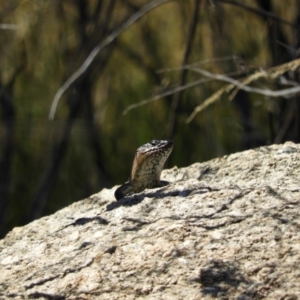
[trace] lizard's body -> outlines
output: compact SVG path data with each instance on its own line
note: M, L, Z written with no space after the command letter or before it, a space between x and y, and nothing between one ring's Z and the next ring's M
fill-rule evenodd
M141 192L147 188L155 188L163 185L161 181L160 182L160 177L164 164L171 152L173 148L173 142L165 140L154 140L138 148L134 159L132 168L131 175L128 182L118 188L115 193L115 198L119 200L124 197L132 194Z

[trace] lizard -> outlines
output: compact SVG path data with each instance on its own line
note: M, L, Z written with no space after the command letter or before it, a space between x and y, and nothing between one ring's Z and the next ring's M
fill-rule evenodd
M166 185L166 182L160 180L160 176L165 162L169 156L172 151L173 147L173 142L169 140L153 140L143 145L137 149L133 162L131 173L129 180L124 184L119 187L115 192L115 197L117 201L118 201L126 196L141 192L148 188L154 188Z

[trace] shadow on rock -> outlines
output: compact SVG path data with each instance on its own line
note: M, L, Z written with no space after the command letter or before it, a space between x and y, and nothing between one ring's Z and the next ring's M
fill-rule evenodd
M141 203L144 199L145 197L152 198L160 199L160 198L180 196L185 197L195 190L191 189L187 189L182 191L176 190L165 192L165 188L162 188L162 189L151 192L145 192L138 194L126 197L118 201L111 203L106 207L108 212L109 211L110 211L117 208L121 206L132 206Z
M202 289L201 291L203 295L209 295L213 297L223 297L227 295L230 289L234 288L235 289L242 284L250 285L253 283L246 279L242 274L235 262L229 261L214 260L209 262L206 266L202 267L197 277L192 280L202 284Z

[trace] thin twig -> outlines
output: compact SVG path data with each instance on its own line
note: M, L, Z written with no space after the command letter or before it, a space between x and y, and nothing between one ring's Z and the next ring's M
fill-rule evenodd
M245 85L239 81L226 76L225 75L213 74L207 71L198 68L196 68L191 69L209 78L230 83L231 83L239 88L248 92L257 93L265 96L272 97L289 97L300 91L300 86L295 87L282 90L274 91L269 89L265 89L255 88Z
M129 111L133 109L150 103L160 99L166 96L171 95L180 91L193 87L205 82L211 81L213 79L205 78L203 79L197 80L182 86L177 87L173 89L154 96L150 98L143 100L140 102L130 105L123 111L123 115L126 115Z
M201 61L190 64L185 65L183 66L171 67L160 69L155 72L159 73L170 72L176 71L180 71L180 70L198 66L210 63L220 62L222 61L235 60L239 58L238 56L230 55L231 56L226 56L208 59L202 60Z
M53 120L59 101L66 90L86 71L100 51L114 41L121 33L127 29L139 19L147 13L152 10L158 6L168 2L175 1L173 0L159 0L152 2L148 5L144 7L139 11L129 18L126 22L113 32L102 42L95 47L85 60L78 70L73 73L67 80L59 89L56 93L51 106L49 115L49 119Z
M191 122L198 112L199 112L209 105L216 101L224 92L228 92L234 88L235 86L242 90L253 93L255 93L270 97L290 97L300 92L300 86L274 91L269 89L265 89L255 88L245 85L245 82L241 82L224 75L217 74L213 74L207 71L203 70L199 68L192 68L191 70L201 74L208 78L232 83L223 87L206 100L200 105L195 108L193 112L186 121L187 123ZM265 73L264 77L268 76L273 77L275 72L279 77L279 69L282 69L283 64L275 70L273 68L268 71L262 71L258 73L260 75ZM270 70L272 70L272 74L270 74Z
M292 27L297 28L298 28L298 25L294 23L288 21L278 16L277 14L273 13L263 10L252 7L234 0L221 0L221 3L228 4L232 4L244 8L257 14L270 18L283 23Z
M189 88L194 87L200 84L208 82L213 80L214 79L206 78L202 78L202 79L191 82L182 86L179 86L173 89L154 96L150 98L143 100L140 102L130 105L124 110L122 114L125 115L131 110L138 107L145 105L160 99L167 96L171 95L180 91L185 90ZM240 72L234 72L226 74L232 76L240 74ZM182 68L189 66L190 65L179 67Z
M186 123L190 123L193 119L199 112L203 110L207 107L212 104L218 99L220 98L223 93L228 92L229 92L228 89L229 88L234 85L228 85L224 86L207 99L202 103L196 107L192 113L186 121Z
M260 78L268 77L272 79L275 79L279 77L283 74L289 71L296 71L297 67L298 69L300 65L300 59L296 59L291 61L275 67L273 67L267 70L262 69L259 71L249 76L242 80L241 81L243 85L248 85L252 82ZM233 92L229 97L230 102L234 97L235 97L240 88L236 86L236 88Z
M298 93L299 86L292 88L276 91L261 89L252 88L246 85L260 78L267 77L273 79L277 78L288 71L295 71L300 65L300 58L266 70L261 70L251 75L240 81L235 80L227 76L231 76L241 74L241 72L230 73L223 75L210 73L201 69L197 70L205 71L208 78L204 78L187 84L165 92L129 106L123 111L123 116L133 109L145 105L182 90L193 87L206 82L214 80L219 80L229 82L231 83L224 86L203 102L203 103L196 107L186 122L189 123L196 115L198 113L219 99L223 93L227 93L236 88L233 93L236 93L240 89L246 90L246 91L259 93L263 92L264 95L272 97L291 96L296 93ZM186 68L195 71L196 68L190 67L196 64L189 64L184 66L172 68L162 69L168 71ZM202 63L199 61L198 65Z
M3 30L18 30L19 28L19 26L14 24L2 24L4 23L0 24L0 29Z

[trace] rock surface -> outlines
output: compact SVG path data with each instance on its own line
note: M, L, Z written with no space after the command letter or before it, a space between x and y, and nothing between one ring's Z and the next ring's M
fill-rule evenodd
M164 170L162 178L171 182L168 186L144 192L115 202L113 195L114 189L101 192L67 207L50 216L39 219L25 226L12 230L0 243L0 299L212 299L299 299L300 291L300 146L289 142L282 145L273 145L230 155L203 163L196 163L187 168Z

